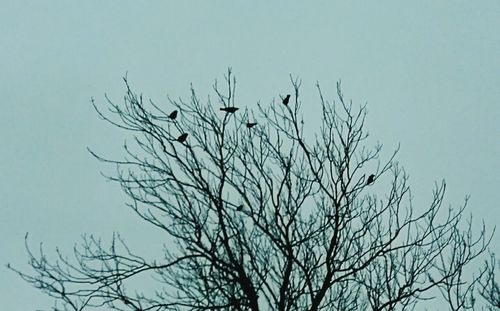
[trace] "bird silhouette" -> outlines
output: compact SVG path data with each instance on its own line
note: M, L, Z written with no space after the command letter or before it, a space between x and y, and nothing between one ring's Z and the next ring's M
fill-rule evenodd
M238 211L242 211L244 206L242 203L241 205L237 206L236 210Z
M251 128L255 126L256 125L258 124L256 123L248 122L247 124L246 122L246 127L249 128Z
M373 183L375 179L375 175L374 174L370 174L372 175L369 175L367 180L366 185L369 185Z
M188 134L186 133L184 133L180 135L176 140L181 143L182 143L187 140Z
M219 109L222 111L224 111L228 113L232 113L236 112L239 108L235 107L224 107Z
M178 112L179 111L175 110L171 112L168 117L173 120L176 119Z
M282 103L285 105L288 105L290 97L290 94L289 94L283 99Z

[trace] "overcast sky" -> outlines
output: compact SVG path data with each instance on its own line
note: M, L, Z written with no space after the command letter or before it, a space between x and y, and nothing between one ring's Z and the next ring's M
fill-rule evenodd
M319 81L327 97L334 98L336 81L341 80L345 96L360 104L367 102L369 111L367 125L372 138L381 141L388 152L401 143L400 162L409 174L414 196L429 203L434 182L445 178L448 185L446 203L457 207L467 194L472 196L467 210L476 225L483 220L491 228L500 220L500 31L500 1L315 1L206 1L38 1L0 0L0 234L2 238L0 252L0 299L4 310L32 310L49 307L53 303L4 267L7 261L22 269L28 268L23 236L29 231L29 243L36 248L41 241L50 255L57 245L68 254L83 233L93 233L108 242L113 231L119 231L138 251L158 253L160 245L150 238L158 232L139 221L124 205L127 200L116 184L106 182L99 172L111 169L90 157L87 147L119 159L126 134L99 120L89 103L91 97L103 104L105 93L117 101L122 101L124 90L121 78L126 72L134 89L155 101L167 105L166 95L187 98L191 81L205 99L215 78L221 79L230 65L237 77L237 97L241 106L252 107L258 101L267 102L290 89L289 74L301 77L303 100L305 118L311 120L306 130L316 131L313 110L319 108L314 84ZM494 240L493 250L500 251L500 244Z

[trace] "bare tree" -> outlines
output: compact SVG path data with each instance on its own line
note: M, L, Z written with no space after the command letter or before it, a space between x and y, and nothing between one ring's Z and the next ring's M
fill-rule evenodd
M117 127L135 133L133 144L124 146L125 156L123 160L106 159L91 151L99 160L118 165L117 174L108 178L119 183L130 198L129 207L146 222L163 230L172 239L160 260L147 259L133 252L117 234L108 249L92 236L85 238L73 261L60 254L56 262L48 262L42 250L36 255L27 245L31 267L35 270L30 274L15 270L20 276L59 301L54 310L84 310L103 306L119 310L376 310L410 310L423 301L432 299L444 301L453 310L470 309L474 304L474 286L479 278L466 278L464 268L485 250L491 239L483 226L479 233L473 235L471 222L462 220L467 200L459 208L442 210L445 182L436 185L432 202L425 208L414 208L407 175L396 160L397 150L385 160L381 159L382 144L368 146L365 126L366 106L357 106L345 99L338 82L335 102L326 100L318 84L319 104L322 109L322 121L317 135L306 134L301 113L300 80L291 78L292 92L283 92L279 101L257 105L256 109L244 109L235 98L236 81L229 70L225 78L225 91L214 83L215 99L202 102L192 87L190 101L169 99L171 109L144 99L132 91L125 77L126 95L123 105L106 98L106 109L92 102L99 116ZM153 274L158 285L155 292L134 292L130 290L135 276Z

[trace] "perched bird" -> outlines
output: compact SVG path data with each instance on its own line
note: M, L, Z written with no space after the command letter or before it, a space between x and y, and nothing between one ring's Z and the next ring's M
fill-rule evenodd
M176 140L181 143L182 143L187 140L188 134L186 133L184 133L180 135Z
M173 120L176 119L178 112L179 111L175 110L174 111L170 113L168 117Z
M285 105L288 105L290 97L290 94L289 94L283 99L282 103Z
M246 123L246 127L249 128L251 128L255 126L256 124L257 126L257 123L253 123L250 122Z
M236 210L238 211L242 211L244 206L242 203L241 205L237 206Z
M236 112L239 108L235 107L224 107L219 109L222 111L224 111L228 113L232 113Z
M369 185L373 183L375 179L375 175L374 174L370 174L372 175L369 175L367 180L366 185Z

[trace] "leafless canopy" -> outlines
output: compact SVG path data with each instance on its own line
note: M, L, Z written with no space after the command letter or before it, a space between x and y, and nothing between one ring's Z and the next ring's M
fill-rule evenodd
M106 159L91 151L98 159L118 165L118 173L109 179L119 182L130 199L130 208L148 223L162 229L169 238L162 259L148 259L130 250L119 236L115 236L109 248L93 237L87 237L75 251L75 261L60 255L56 262L50 263L40 249L40 254L29 253L33 274L16 271L25 279L58 300L55 309L84 310L103 306L119 310L396 310L410 310L423 301L431 299L444 302L454 311L474 306L474 286L478 278L467 278L463 268L485 250L490 240L484 229L473 235L470 221L462 219L466 203L455 209L442 209L446 183L437 184L430 205L424 208L414 206L407 175L396 160L397 150L382 160L382 145L369 146L365 127L366 107L356 105L345 99L338 82L335 101L328 101L317 84L319 103L307 103L307 107L322 107L322 121L316 134L305 133L299 80L291 78L292 92L281 91L281 98L246 109L235 99L236 81L229 70L225 78L224 90L214 83L214 98L202 101L192 88L189 101L169 99L169 105L147 101L132 91L125 77L126 95L123 104L118 104L107 98L105 108L92 102L99 116L110 123L135 134L133 143L124 146L125 156L122 160ZM156 291L131 291L127 289L137 275L155 274ZM292 93L286 105L281 100L287 93ZM221 110L225 107L240 107L237 111ZM179 112L174 119L170 116L174 109ZM184 133L189 134L181 141L178 136ZM249 128L246 123L258 123Z

